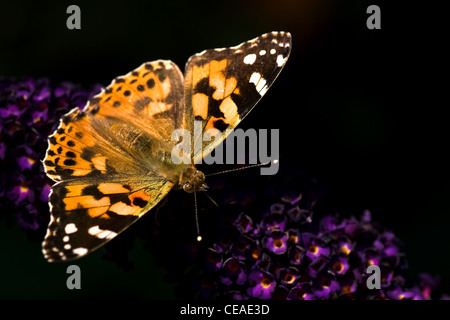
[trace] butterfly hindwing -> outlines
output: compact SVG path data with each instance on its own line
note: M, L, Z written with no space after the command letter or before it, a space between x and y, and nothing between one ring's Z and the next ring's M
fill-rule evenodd
M202 122L202 132L209 130L214 134L220 132L219 138L211 141L203 141L203 152L199 153L192 149L194 163L197 163L208 154L221 142L226 138L226 129L234 129L240 122L253 108L270 87L284 66L289 56L291 48L291 34L284 32L271 32L241 44L235 47L206 50L191 57L187 63L185 73L185 100L187 116L187 122L186 126L193 133L195 120Z
M154 206L171 190L173 183L162 179L156 179L151 177L134 182L127 177L117 178L107 182L95 183L89 180L70 181L57 183L53 188L50 197L50 202L52 214L46 237L43 243L43 250L44 256L49 262L69 260L78 258L97 248L113 238L129 226Z

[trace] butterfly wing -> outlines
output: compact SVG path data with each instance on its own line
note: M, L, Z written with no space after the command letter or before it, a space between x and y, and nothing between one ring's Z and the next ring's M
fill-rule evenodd
M209 129L212 135L220 134L216 138L202 142L202 152L190 148L194 163L198 163L226 138L228 129L234 129L251 110L268 90L284 66L289 56L291 49L291 34L284 32L271 32L241 44L235 47L206 50L191 57L187 63L185 73L185 102L186 122L185 127L194 133L195 120L201 121L201 135ZM201 137L193 137L202 141ZM198 135L200 130L196 130Z
M44 256L50 261L65 260L82 256L98 247L122 231L160 201L178 180L182 166L174 166L170 159L170 154L174 142L170 141L172 131L184 122L183 83L182 75L177 66L169 61L155 61L143 65L129 74L115 79L112 84L92 99L82 111L76 108L63 117L59 126L53 135L49 137L49 146L43 163L47 175L57 183L53 186L50 198L51 220L43 245Z
M107 182L94 182L90 179L71 180L60 182L53 186L49 201L51 209L51 219L43 245L43 255L50 262L69 260L78 258L94 250L113 238L124 230L154 206L171 190L173 183L157 177L149 177L143 180L134 181L128 177L121 177L117 176Z

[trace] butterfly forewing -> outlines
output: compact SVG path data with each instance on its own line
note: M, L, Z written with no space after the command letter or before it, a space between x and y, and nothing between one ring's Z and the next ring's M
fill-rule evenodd
M271 32L237 46L228 48L206 50L191 57L186 65L185 78L185 102L188 116L186 125L193 133L195 120L202 122L202 132L211 129L221 133L221 138L210 141L203 141L202 152L198 153L192 147L193 161L197 163L208 154L220 143L226 138L226 129L234 129L239 123L252 109L267 91L283 68L289 56L291 48L291 34L284 32Z
M59 261L77 258L97 248L117 235L160 201L170 190L176 182L182 168L168 165L167 160L174 143L170 139L173 130L183 123L184 114L183 87L183 79L178 67L169 61L158 60L144 64L135 70L124 76L116 78L106 89L89 101L84 110L74 109L63 117L57 130L49 139L49 146L44 162L44 167L48 176L58 183L53 186L50 198L51 220L43 245L44 256L50 261Z
M126 75L115 78L111 84L99 95L91 99L87 108L88 113L97 114L99 118L103 117L121 120L126 123L133 124L137 127L161 139L169 138L174 130L180 127L184 117L183 85L184 86L183 76L177 65L167 60L159 60L145 63Z

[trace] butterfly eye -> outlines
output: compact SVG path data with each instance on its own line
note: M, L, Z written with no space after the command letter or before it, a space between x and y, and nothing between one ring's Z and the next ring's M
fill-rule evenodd
M196 171L195 171L193 176L195 181L198 182L203 183L205 179L205 177L204 173L198 170ZM196 183L195 183L196 185L198 184Z
M192 184L188 182L186 182L183 186L183 190L188 193L192 193L194 191L193 188Z

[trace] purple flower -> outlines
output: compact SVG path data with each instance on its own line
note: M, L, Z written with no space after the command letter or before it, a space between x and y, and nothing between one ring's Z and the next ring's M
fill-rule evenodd
M334 249L339 252L341 252L346 255L348 256L354 249L354 243L345 236L341 236L343 237L340 237Z
M273 275L258 268L255 268L250 271L248 278L248 284L247 293L249 297L264 299L270 299L275 289L276 283Z
M15 205L19 205L27 202L31 203L35 200L35 196L34 189L30 188L30 184L24 176L13 177L14 182L12 182L11 188L7 192L7 196L10 200L14 201Z
M316 300L317 298L313 292L309 283L298 283L291 289L286 298L288 300Z
M221 270L220 280L223 284L228 285L235 283L239 285L244 284L247 279L247 276L244 270L244 264L236 258L230 258L224 262L220 270Z
M302 262L306 254L305 249L298 245L294 245L289 248L288 249L288 253L289 261L291 265L300 265Z
M241 232L243 233L247 233L249 231L253 228L253 222L251 218L243 213L241 213L235 221L235 225L239 227L237 228L241 228Z
M277 278L283 286L287 287L291 287L295 284L299 277L299 270L294 267L290 267L288 268L284 268L280 269L277 273Z
M260 226L265 232L269 233L274 230L277 230L284 231L286 222L286 217L278 212L275 212L267 214L261 222ZM276 207L279 208L279 206Z
M287 233L277 230L273 230L264 240L264 244L267 249L275 254L283 254L286 252L287 248L287 240L288 236Z
M400 287L396 287L392 289L387 291L387 297L392 300L424 300L424 298L420 291L416 288L410 289L411 290L406 290Z
M254 251L257 246L254 240L248 236L246 235L240 235L235 241L230 249L230 252L232 252L233 256L238 258L241 259L258 259L259 255L259 251Z
M316 287L313 292L314 292L315 297L318 299L326 299L335 298L337 293L341 288L339 283L337 279L333 277L329 274L323 274L318 278L317 282Z
M39 197L39 200L42 202L47 202L50 194L51 189L51 185L49 183L45 183L41 190Z
M321 256L328 256L330 252L330 250L327 246L327 242L322 239L311 233L306 232L302 234L302 242L307 251L307 255L311 260L315 260L317 258Z
M0 107L0 118L18 117L19 116L23 113L22 112L17 104L6 104L6 106L4 107Z
M350 264L347 255L338 253L332 257L330 261L330 269L329 271L333 274L338 275L342 275L346 273L349 269L350 268Z
M38 235L37 239L44 235L49 219L48 198L52 182L45 176L41 162L44 157L47 146L47 138L56 128L62 115L74 107L84 107L88 99L99 91L99 85L87 90L78 85L67 83L52 85L48 79L37 79L27 78L19 81L0 79L0 164L2 168L0 198L0 211L2 215L14 214L18 223L26 232Z

